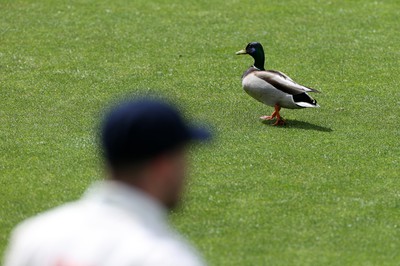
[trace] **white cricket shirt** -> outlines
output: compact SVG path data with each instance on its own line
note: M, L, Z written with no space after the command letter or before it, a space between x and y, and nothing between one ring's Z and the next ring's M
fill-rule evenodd
M168 226L167 217L167 210L160 204L145 194L138 190L113 181L105 181L92 186L81 200L66 204L22 222L14 231L5 257L4 266L133 266L137 265L196 266L205 265L201 258L193 248L172 229Z

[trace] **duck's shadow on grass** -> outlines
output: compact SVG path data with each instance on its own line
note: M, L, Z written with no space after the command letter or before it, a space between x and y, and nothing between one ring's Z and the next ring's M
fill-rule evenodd
M288 119L284 121L286 121L286 125L282 126L276 126L274 127L285 128L293 128L307 130L312 130L324 132L330 132L334 131L330 128L321 126L306 122L302 121L294 120L290 120ZM273 126L274 121L262 121L262 122L264 125Z

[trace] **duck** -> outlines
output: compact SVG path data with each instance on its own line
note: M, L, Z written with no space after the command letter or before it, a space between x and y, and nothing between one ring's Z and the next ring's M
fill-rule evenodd
M320 93L318 90L298 84L287 75L279 71L273 70L265 70L264 66L265 60L265 56L263 46L258 42L252 42L247 44L246 48L236 52L236 55L250 55L254 60L254 64L245 71L242 76L242 86L245 92L258 101L266 105L274 107L273 113L269 116L263 116L259 118L262 120L271 120L276 119L274 126L287 124L280 114L281 108L295 109L320 107L315 99L308 95L309 92Z

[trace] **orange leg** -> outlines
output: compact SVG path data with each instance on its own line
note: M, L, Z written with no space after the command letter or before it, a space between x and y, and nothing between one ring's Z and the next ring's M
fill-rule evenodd
M271 120L276 117L276 121L273 125L275 126L280 125L285 125L285 122L282 117L281 117L279 112L281 108L278 104L275 104L274 108L275 108L274 112L270 115L272 116L265 116L259 117L263 120Z

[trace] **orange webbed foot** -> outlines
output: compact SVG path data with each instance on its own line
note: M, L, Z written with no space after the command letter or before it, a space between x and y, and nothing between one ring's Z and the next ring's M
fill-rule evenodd
M280 119L277 119L275 123L274 122L273 126L282 126L286 125L285 119L284 121L281 117Z
M271 120L275 117L273 116L263 116L259 118L262 120Z
M277 119L273 126L282 126L286 124L282 117L280 116L279 112L281 108L277 103L274 107L275 110L274 111L271 115L272 116L263 116L259 118L265 121L267 120L271 120L275 118L276 117Z

